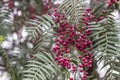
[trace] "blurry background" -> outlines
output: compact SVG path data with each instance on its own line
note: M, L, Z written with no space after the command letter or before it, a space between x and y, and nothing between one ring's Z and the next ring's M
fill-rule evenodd
M33 45L29 39L27 39L26 24L26 22L30 20L31 19L35 19L35 15L39 15L40 16L46 13L50 12L52 12L48 10L51 9L55 6L59 5L63 0L0 0L0 44L2 47L7 53L9 58L10 64L11 64L16 67L14 68L20 75L20 72L23 68L25 64L27 58L28 59L29 59L31 55L31 48L33 48ZM4 59L1 58L2 54L0 51L0 80L9 80L9 76L7 72L6 64L7 64Z

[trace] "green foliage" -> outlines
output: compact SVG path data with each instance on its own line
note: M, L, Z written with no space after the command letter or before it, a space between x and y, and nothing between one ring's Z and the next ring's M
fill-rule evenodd
M8 14L10 13L8 11L1 8L0 9L0 35L2 36L6 36L9 31L8 27L9 23L10 22L4 21L6 20L10 19L9 18Z
M63 1L63 2L60 6L58 10L59 10L60 13L64 13L68 20L68 22L70 22L72 24L78 25L81 21L81 19L83 16L84 11L87 5L85 4L85 0L67 0Z
M26 64L27 70L23 71L24 72L24 76L23 80L46 80L50 78L53 74L58 74L56 73L60 72L60 70L56 64L56 63L52 54L53 53L42 52L44 53L38 52L39 53L35 54L33 58L31 59L33 60L28 61L28 62L27 66Z
M49 50L50 50L53 44L53 41L54 35L56 31L54 30L58 27L57 26L51 17L47 15L43 15L42 17L38 16L37 15L38 20L32 20L29 22L27 23L30 25L32 25L27 28L28 30L30 40L31 38L32 40L32 41L34 45L34 53L38 51Z
M10 75L11 78L9 79L14 80L21 80L21 78L19 76L18 71L16 71L16 68L11 64L8 56L4 50L0 47L0 56L1 54L4 61L5 66L7 71Z
M102 69L106 67L107 66L109 66L109 70L108 68L106 75L105 73L105 80L108 80L113 79L113 76L118 77L114 75L116 74L112 75L115 70L116 72L115 67L118 68L120 67L115 64L117 62L115 61L120 61L119 57L120 55L120 51L118 46L120 42L120 37L118 36L119 32L119 28L118 30L114 25L114 19L110 16L104 20L102 21L104 22L100 22L96 24L95 24L90 28L89 28L92 32L91 36L90 37L92 38L93 46L93 50L92 52L94 53L96 61L97 59L99 63L100 62L104 61L104 67L103 65ZM119 73L119 69L117 72Z
M54 40L53 41L55 30L56 27L57 29L57 25L56 25L51 17L47 15L42 15L44 16L37 16L37 20L32 20L29 22L28 23L29 27L27 27L29 35L29 37L32 41L34 45L33 53L35 54L33 58L31 59L33 60L28 61L27 67L25 71L24 72L24 76L23 80L46 80L50 78L53 74L57 74L60 71L58 67L55 62L54 57L54 56L51 52L51 48L53 44Z

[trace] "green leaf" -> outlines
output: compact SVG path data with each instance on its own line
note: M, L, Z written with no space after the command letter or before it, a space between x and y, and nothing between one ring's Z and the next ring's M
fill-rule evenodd
M54 59L50 53L49 53L43 52L45 53L41 53L35 54L33 59L27 62L29 63L25 66L27 67L26 70L23 71L24 75L23 80L29 80L27 79L34 80L47 80L50 76L51 78L51 76L54 72L56 74L60 72L59 68L58 67L54 61L51 61Z
M120 78L120 74L112 73L112 75L116 77L116 78Z
M83 16L84 11L86 7L85 1L83 0L64 0L60 6L58 10L59 10L60 13L64 13L65 14L67 19L69 20L67 21L75 25L79 25L78 24L81 20Z
M4 41L6 38L6 36L0 35L0 43Z
M1 47L0 45L0 54L2 55L3 61L4 59L6 69L9 74L10 74L11 80L20 80L21 79L18 74L18 72L15 68L15 67L11 65L8 55Z
M102 71L106 66L110 66L105 74L104 79L105 80L113 79L115 77L119 77L111 74L115 71L120 72L119 69L120 67L115 64L117 62L115 61L120 61L120 58L117 57L117 55L120 55L120 50L118 46L116 46L120 44L120 37L118 36L119 32L119 28L117 31L116 29L114 23L115 25L114 20L111 16L107 18L106 18L104 22L99 23L98 21L98 23L94 23L94 26L96 25L100 25L95 27L91 27L92 28L88 30L91 30L91 34L90 37L93 43L93 48L92 53L95 54L95 59L99 62L104 61L105 63L101 69ZM106 24L105 22L106 20ZM98 53L100 54L97 54Z

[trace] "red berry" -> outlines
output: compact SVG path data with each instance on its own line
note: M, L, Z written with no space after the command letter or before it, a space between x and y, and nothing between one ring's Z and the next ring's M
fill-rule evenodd
M80 72L83 72L83 70L80 70Z
M69 80L74 80L72 76Z

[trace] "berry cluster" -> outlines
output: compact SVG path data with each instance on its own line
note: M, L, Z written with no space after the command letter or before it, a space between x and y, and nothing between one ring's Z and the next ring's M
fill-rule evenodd
M95 17L95 16L92 12L91 8L87 8L83 15L84 16L83 19L85 25L90 25L88 23L94 19Z
M61 20L66 20L65 15L63 14L58 13L56 7L54 10L54 16L53 14L54 18L54 19L56 23L60 23Z
M73 74L77 69L76 65L72 63L71 58L70 59L69 54L74 54L73 52L74 48L73 50L74 46L76 49L77 50L85 54L81 55L78 57L80 60L81 61L79 66L81 74L82 73L84 73L83 80L86 80L88 75L87 69L90 68L92 68L92 64L93 60L92 61L93 55L91 54L87 51L86 52L86 48L91 47L92 47L92 43L90 39L89 40L87 36L91 33L89 32L91 31L87 30L80 32L78 28L77 27L72 25L67 22L65 22L66 20L65 15L61 14L58 13L56 9L54 12L55 19L54 17L56 23L59 23L60 25L60 26L57 32L56 37L56 45L53 49L54 53L56 54L56 58L55 59L60 66L61 64L61 66L66 68L72 70Z
M91 8L87 8L84 13L83 16L84 16L83 19L83 23L88 26L90 24L88 23L92 21L96 21L97 22L102 20L106 17L108 16L104 16L102 14L105 13L105 10L103 10L98 14L101 14L102 16L98 16L98 17L93 13Z
M69 58L65 58L62 56L57 56L55 59L59 64L69 69L71 68L70 61L70 59Z
M86 80L88 75L87 69L91 69L92 68L92 63L93 63L93 54L87 53L87 54L85 53L85 55L84 56L79 56L80 60L82 60L83 62L79 64L79 67L80 67L80 72L83 72L85 74L83 75L83 80ZM86 69L85 68L86 68ZM85 70L84 70L85 69Z
M120 0L108 0L108 5L110 6L117 2L118 1Z

